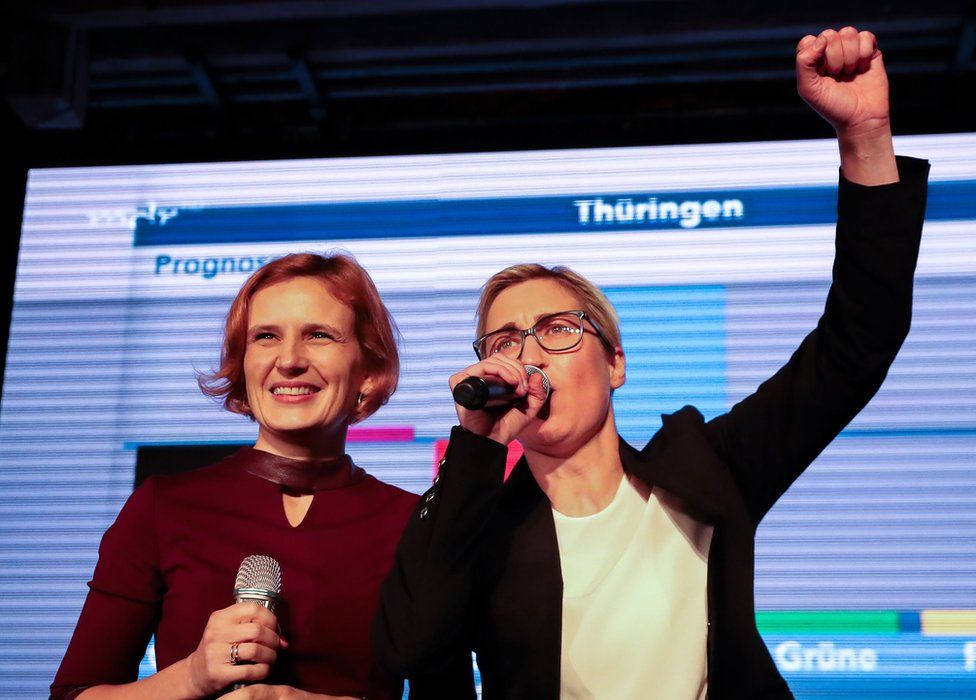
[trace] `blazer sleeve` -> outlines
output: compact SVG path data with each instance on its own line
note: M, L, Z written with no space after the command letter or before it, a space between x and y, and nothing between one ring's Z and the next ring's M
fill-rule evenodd
M404 531L391 573L382 585L379 612L373 626L373 647L377 661L388 671L410 679L412 688L428 685L431 678L452 679L457 682L456 691L439 696L457 698L474 697L473 678L461 668L465 663L470 670L472 643L468 622L477 571L479 547L501 494L507 447L455 426L435 484L421 498ZM440 693L446 693L443 685L434 682Z
M787 488L869 401L882 383L910 327L914 270L917 260L926 201L928 161L898 157L899 182L870 187L849 182L841 176L838 197L838 213L832 281L824 311L815 329L806 337L785 366L725 414L709 422L706 429L713 446L727 464L756 525Z
M159 568L158 544L154 524L154 481L151 477L131 495L112 526L104 534L99 549L99 558L89 588L89 592L71 640L51 688L50 697L58 700L74 698L88 687L104 684L123 684L137 680L139 664L157 624L164 587Z

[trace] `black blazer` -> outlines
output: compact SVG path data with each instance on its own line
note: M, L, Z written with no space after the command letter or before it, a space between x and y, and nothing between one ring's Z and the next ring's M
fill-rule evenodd
M766 513L800 474L876 393L909 329L913 281L925 205L928 162L899 157L899 183L867 188L841 179L833 281L822 318L783 368L727 413L707 422L690 406L663 418L663 427L641 451L619 441L624 470L683 499L689 513L714 527L708 562L708 674L710 698L792 698L756 628L753 601L755 530ZM414 679L412 697L473 698L470 652L476 652L486 699L557 700L559 696L562 584L558 550L550 504L522 460L503 485L506 446L455 427L438 480L421 499L399 545L395 566L382 588L380 612L373 627L375 657L390 671Z

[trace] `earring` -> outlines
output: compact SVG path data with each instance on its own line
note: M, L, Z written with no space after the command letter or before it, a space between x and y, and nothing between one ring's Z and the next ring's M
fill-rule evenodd
M357 394L356 404L360 404L364 401L365 396L362 391Z

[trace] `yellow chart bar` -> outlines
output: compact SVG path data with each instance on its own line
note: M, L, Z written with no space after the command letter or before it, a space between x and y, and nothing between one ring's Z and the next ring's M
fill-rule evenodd
M976 610L923 610L920 615L921 630L923 635L930 636L976 636Z

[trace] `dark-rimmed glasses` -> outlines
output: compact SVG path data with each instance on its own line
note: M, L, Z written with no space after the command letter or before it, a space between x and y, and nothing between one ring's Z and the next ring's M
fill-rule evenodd
M550 352L568 351L579 345L585 331L584 320L589 322L595 333L607 349L612 352L613 348L603 334L599 327L587 313L581 310L571 310L550 314L541 318L529 329L504 328L487 333L476 340L472 344L479 361L498 353L516 360L523 351L526 336L534 336L541 347Z

